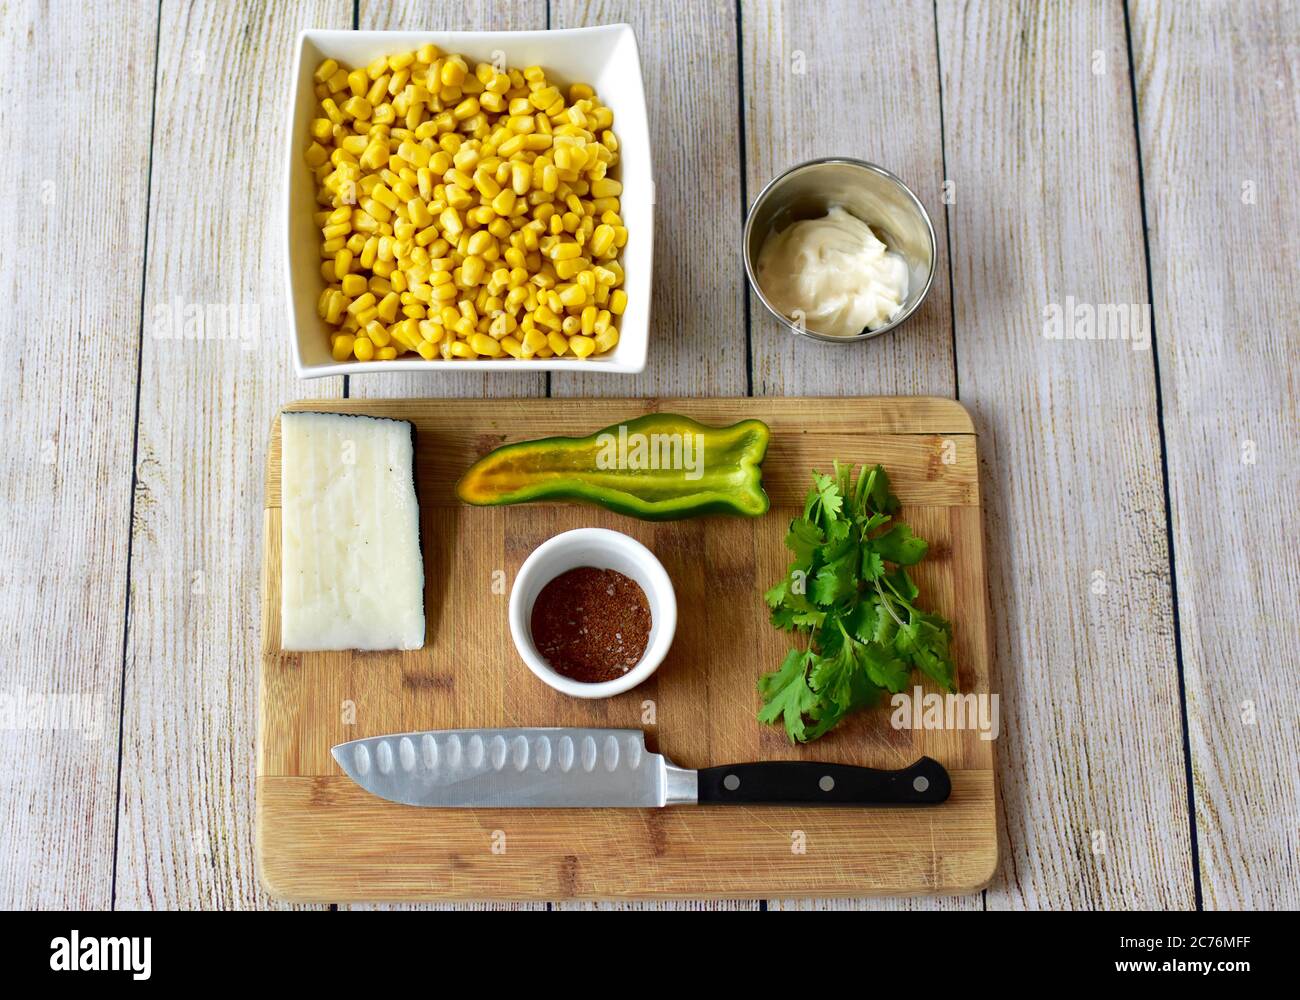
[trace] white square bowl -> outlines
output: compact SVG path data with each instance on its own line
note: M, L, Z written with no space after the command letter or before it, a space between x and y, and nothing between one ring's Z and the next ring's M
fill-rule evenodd
M290 333L297 375L304 378L382 372L496 371L501 372L560 370L635 374L645 368L648 345L653 243L654 196L647 116L637 43L632 28L625 23L593 27L544 31L480 32L305 30L298 35L291 89L285 173L286 253ZM629 303L619 325L620 340L613 350L596 358L433 360L403 357L390 361L334 361L329 350L328 328L315 309L322 290L314 179L303 158L316 105L313 75L318 63L329 57L351 68L363 67L378 57L412 50L431 42L446 52L463 54L470 62L502 60L513 69L539 64L561 88L578 81L593 85L600 100L614 112L613 129L619 140L619 162L610 175L622 182L621 211L629 236L620 259Z

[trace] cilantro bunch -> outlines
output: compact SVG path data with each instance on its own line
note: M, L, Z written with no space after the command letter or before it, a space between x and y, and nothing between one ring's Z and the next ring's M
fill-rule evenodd
M922 561L929 546L904 523L893 519L899 505L880 464L854 475L853 466L834 462L834 476L813 472L814 485L804 505L803 516L792 521L784 543L796 556L784 578L764 594L775 627L808 637L807 649L792 649L776 671L763 675L757 686L765 702L757 717L763 723L783 721L791 742L807 742L821 737L850 713L874 703L884 690L899 692L908 682L913 668L920 669L948 690L956 690L950 650L951 624L942 617L924 612L914 604L919 592L905 569Z

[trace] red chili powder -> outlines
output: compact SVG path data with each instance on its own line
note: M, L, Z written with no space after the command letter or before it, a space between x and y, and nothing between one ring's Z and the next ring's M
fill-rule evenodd
M647 598L636 581L616 571L591 567L578 567L556 577L543 588L536 599L531 616L531 632L539 653L557 672L578 681L594 683L617 679L638 663L646 648L652 621Z

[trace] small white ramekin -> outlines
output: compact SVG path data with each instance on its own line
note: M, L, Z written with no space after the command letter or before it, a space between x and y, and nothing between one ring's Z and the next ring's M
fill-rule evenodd
M530 553L516 576L509 600L509 624L515 647L533 674L556 690L577 698L598 699L626 692L648 679L660 665L672 644L677 616L675 592L665 568L648 548L625 534L607 529L585 528L567 531L549 539ZM633 579L647 596L651 617L651 629L645 652L639 662L624 675L609 681L593 683L578 681L556 672L539 653L531 633L531 618L535 602L543 587L562 573L584 566L613 570Z

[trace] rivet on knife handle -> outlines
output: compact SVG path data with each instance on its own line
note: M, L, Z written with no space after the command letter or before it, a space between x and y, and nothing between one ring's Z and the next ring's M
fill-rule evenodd
M705 768L698 772L698 803L705 804L840 805L917 805L942 803L949 797L951 786L949 775L940 763L928 757L923 757L909 767L898 770L881 770L855 766L807 761L771 761Z

